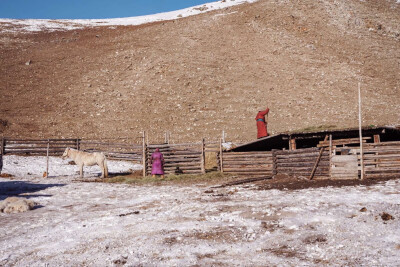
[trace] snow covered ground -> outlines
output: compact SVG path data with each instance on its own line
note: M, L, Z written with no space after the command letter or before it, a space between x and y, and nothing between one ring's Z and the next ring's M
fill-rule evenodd
M17 194L33 200L39 204L37 209L21 214L0 214L0 266L117 266L125 263L129 266L188 266L192 265L263 266L361 266L398 266L400 259L400 180L393 180L372 186L309 189L292 191L286 190L260 190L251 185L209 190L208 186L200 184L189 186L136 186L119 184L85 183L63 176L51 176L48 180L35 175L27 175L26 171L35 169L38 164L42 165L42 159L33 157L25 158L6 156L4 172L19 173L18 177L11 179L0 178L0 199ZM389 213L395 219L385 221L380 217L383 212ZM100 173L95 171L88 173L89 178ZM125 167L114 167L114 170L123 171ZM59 170L70 166L61 164Z
M177 19L215 10L226 8L228 7L245 3L250 3L258 0L226 0L224 1L214 2L174 11L161 13L151 15L123 18L101 19L86 19L64 20L34 19L26 19L22 20L12 19L0 19L0 23L4 23L7 27L3 28L2 31L7 32L21 31L30 32L35 32L45 30L49 31L62 30L70 30L79 29L85 27L106 26L137 25L154 22Z
M42 177L45 170L46 172L47 158L43 156L37 157L26 157L20 156L8 155L3 157L4 166L3 167L3 173L11 174L16 177L28 177L28 179L36 177ZM79 167L76 165L70 165L71 159L66 159L64 160L59 157L49 157L49 177L52 178L62 176L67 176L70 180L78 177L79 171ZM117 161L107 160L108 169L109 173L126 173L130 171L138 170L142 169L142 165L124 161ZM97 175L100 176L101 172L100 168L97 166L92 166L84 167L84 176L92 177Z

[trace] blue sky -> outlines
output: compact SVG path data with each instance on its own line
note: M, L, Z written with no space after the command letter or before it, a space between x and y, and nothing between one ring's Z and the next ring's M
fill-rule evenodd
M0 0L0 18L33 19L84 19L128 17L152 14L180 9L188 7L216 1L212 0L205 1L199 0L111 0Z

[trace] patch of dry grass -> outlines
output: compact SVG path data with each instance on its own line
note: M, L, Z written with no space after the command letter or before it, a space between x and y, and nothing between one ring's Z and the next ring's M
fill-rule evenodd
M153 184L157 185L166 184L183 184L204 183L211 184L222 183L234 179L235 177L231 175L218 172L210 172L203 174L186 174L176 175L174 174L166 175L164 179L159 176L154 177L150 176L142 177L132 175L120 176L116 176L105 180L105 182L110 183L135 184L141 185L146 184Z

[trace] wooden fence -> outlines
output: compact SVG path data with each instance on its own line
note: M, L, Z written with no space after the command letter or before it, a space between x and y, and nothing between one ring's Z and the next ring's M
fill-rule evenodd
M309 177L313 169L318 158L320 153L320 149L316 148L305 148L307 149L285 150L280 150L274 151L275 158L274 158L276 170L277 174L281 173L284 174L292 175ZM324 151L321 157L314 175L315 178L325 178L329 177L330 162L329 155L329 151Z
M273 176L274 172L274 167L273 152L267 152L259 151L257 152L237 152L219 153L218 162L220 171L226 173L234 173L241 176Z
M158 148L163 155L165 163L164 164L164 172L167 174L196 174L205 173L205 142L200 143L182 144L173 144L145 145L144 149L146 155L145 159L144 176L151 174L151 169L152 167L150 163L151 154Z
M315 179L356 179L361 177L360 147L356 146L345 146L347 144L339 144L344 146L342 147L332 146L330 150L325 150L320 153L320 148L312 148L289 150L275 150L271 152L225 152L221 151L219 155L219 169L224 172L233 173L249 176L268 176L278 174L285 174L295 176L304 176L309 178L315 166L317 166L314 176ZM365 143L363 157L365 178L379 178L400 177L400 142L394 142L370 143Z
M77 139L20 139L2 138L1 153L4 155L25 155L46 156L48 151L49 156L61 156L67 147L73 148L89 152L101 152L105 153L107 157L113 160L129 160L141 162L142 158L142 146L134 144L97 141L93 141Z
M127 143L119 143L99 141L95 141L81 140L79 144L81 150L89 152L102 152L109 158L115 160L126 160L138 162L142 163L142 145Z
M365 178L381 178L400 177L400 141L392 141L394 142L368 143L363 145L363 153L364 175ZM356 174L353 173L352 178L357 177L361 170L361 164L360 147L343 147L338 149L338 153L343 155L333 157L343 157L343 160L346 160L346 164L351 164L352 166L357 166ZM346 172L348 176L351 170L347 169ZM350 168L354 171L354 167Z
M144 165L143 174L148 176L151 172L151 165L149 159L157 146L163 154L165 159L165 174L197 174L205 172L206 153L216 153L218 169L222 172L250 176L272 176L276 174L284 174L309 177L316 163L319 159L314 178L351 179L359 178L361 171L360 150L358 146L354 146L356 141L343 140L333 140L320 142L319 147L302 149L246 152L223 152L222 143L213 141L183 144L146 144L146 139L144 134L142 145L131 143L74 139L33 139L25 140L21 139L3 138L0 144L0 155L42 155L61 156L66 147L70 147L90 152L99 151L105 153L108 158L115 160L127 160L136 162ZM400 177L400 141L372 143L363 143L363 150L364 174L365 178ZM327 149L320 153L323 146ZM368 138L364 138L363 142L367 142Z
M365 178L393 177L391 176L400 177L400 142L385 142L383 143L368 144L367 146L364 146L364 160Z
M78 148L79 146L79 139L32 139L25 140L21 139L2 139L2 154L7 155L7 154L20 155L40 155L44 156L47 154L47 150L49 151L49 155L54 156L58 156L62 155L64 151L67 147Z

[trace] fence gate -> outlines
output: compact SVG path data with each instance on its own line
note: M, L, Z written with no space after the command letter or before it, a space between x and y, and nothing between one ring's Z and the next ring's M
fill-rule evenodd
M342 178L349 179L357 179L358 177L358 159L357 155L333 155L331 158L331 177L334 179L344 179Z
M145 175L150 175L152 167L150 163L151 154L158 148L163 155L165 163L164 164L164 170L165 174L200 174L205 172L204 142L203 143L183 144L173 144L151 145L146 145L146 150Z

